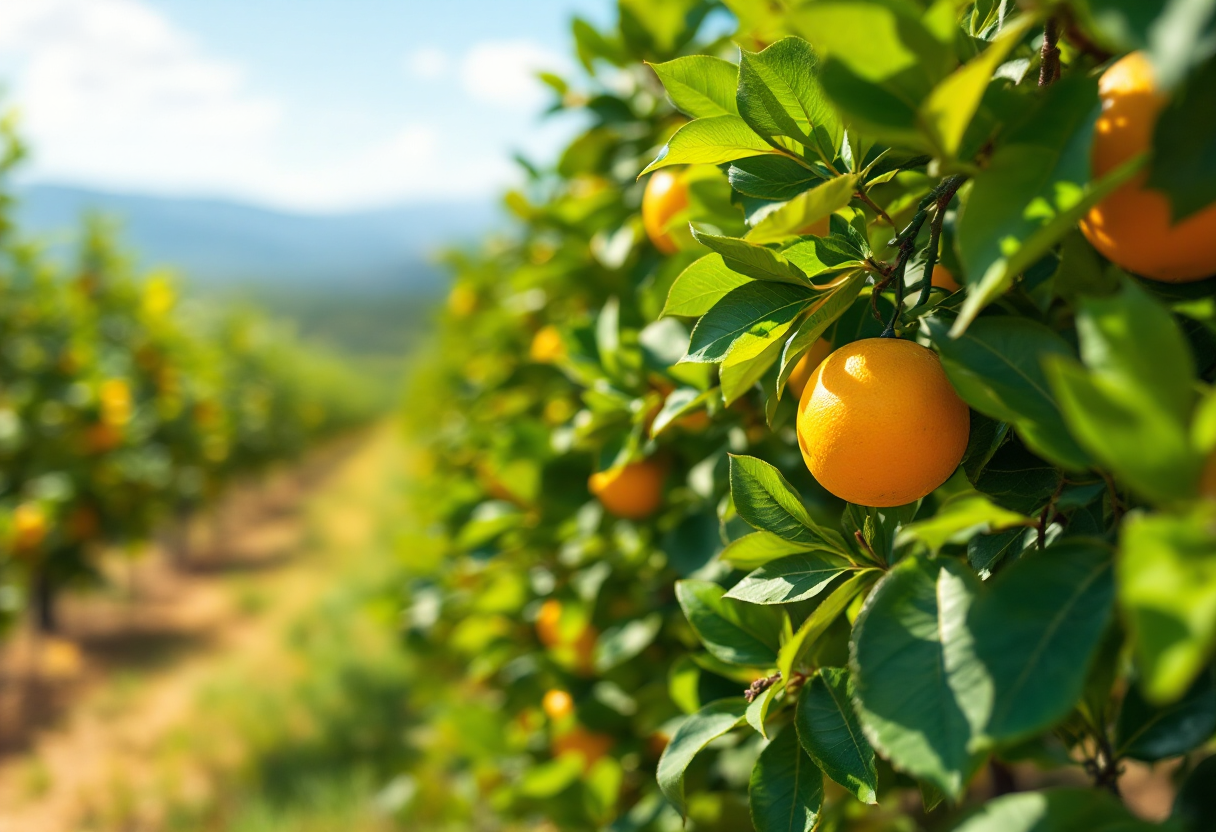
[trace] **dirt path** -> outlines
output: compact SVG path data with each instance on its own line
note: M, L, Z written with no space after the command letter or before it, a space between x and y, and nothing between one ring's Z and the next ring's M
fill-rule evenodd
M153 760L165 737L196 720L200 689L235 666L248 673L273 662L285 626L327 587L336 562L364 551L376 530L375 500L384 500L388 468L400 460L393 430L381 427L369 435L325 449L295 471L234 495L224 510L224 547L186 571L173 568L161 553L151 552L133 567L122 561L111 566L127 572L122 592L73 600L63 610L64 640L34 650L27 635L9 646L3 659L9 691L23 681L13 668L38 669L35 696L18 705L8 702L7 754L0 756L0 832L77 832L84 829L158 829L163 772ZM176 772L178 793L211 789L203 773ZM118 812L138 820L115 825L107 817Z

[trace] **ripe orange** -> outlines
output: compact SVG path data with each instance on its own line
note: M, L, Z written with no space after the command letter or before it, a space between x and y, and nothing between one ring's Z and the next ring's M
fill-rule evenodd
M811 347L798 361L788 377L787 386L794 391L795 396L801 397L806 385L815 369L832 351L832 344L824 338L819 338Z
M939 263L934 266L931 278L931 285L951 293L958 291L961 287L951 272Z
M536 627L538 637L542 644L550 648L558 646L562 642L560 623L562 615L562 603L554 599L548 599L542 605L537 616Z
M644 519L652 514L661 506L663 499L663 487L666 476L666 466L652 458L593 474L589 480L589 489L600 501L604 508L617 517L636 520Z
M568 692L558 689L550 689L544 695L542 701L542 709L551 720L560 721L572 715L574 711L573 699Z
M913 342L891 338L873 338L856 341L835 351L819 365L800 399L796 431L804 461L819 483L836 496L855 504L878 507L903 505L924 497L948 479L961 461L969 436L969 410L950 384L935 353Z
M1192 282L1216 274L1216 205L1209 206L1174 226L1168 196L1146 186L1147 172L1142 171L1095 206L1079 224L1086 238L1112 262L1145 277L1164 282ZM1168 98L1156 86L1148 56L1136 51L1115 62L1098 81L1103 110L1096 124L1092 148L1092 173L1097 178L1150 147L1156 121Z
M14 509L12 518L13 522L14 545L17 551L28 552L38 548L45 538L48 530L48 521L46 515L41 506L35 503L21 503Z
M597 761L608 753L614 744L613 737L600 733L590 731L580 726L575 726L567 732L554 738L552 742L552 749L555 756L560 756L568 753L577 754L583 758L584 770L589 770Z
M663 254L673 254L678 248L673 236L667 229L668 224L675 215L688 207L688 187L681 177L667 169L662 169L652 174L644 189L641 210L644 229L654 246Z
M560 333L554 325L547 325L536 332L530 346L530 358L534 361L540 363L551 363L564 357L566 353L564 342Z

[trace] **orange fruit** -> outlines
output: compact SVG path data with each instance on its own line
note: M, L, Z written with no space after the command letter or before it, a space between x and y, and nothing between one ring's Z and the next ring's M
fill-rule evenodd
M614 739L610 736L600 733L590 731L580 726L575 726L567 732L554 738L552 742L552 749L555 756L560 756L564 754L576 754L582 757L585 771L590 769L594 763L607 754L614 744Z
M100 384L99 397L103 422L110 425L119 426L126 424L131 419L132 405L132 398L130 388L124 379L108 379Z
M566 353L564 342L560 333L554 325L547 325L536 332L531 343L529 354L532 360L539 363L551 363L564 357Z
M14 546L19 551L27 552L38 548L45 538L48 530L48 521L46 515L41 506L35 503L21 503L13 510L13 518Z
M666 228L674 216L688 207L688 188L683 179L666 168L653 173L644 188L641 210L644 229L654 246L663 254L671 254L677 251L678 247L673 236Z
M817 481L837 497L859 505L882 507L903 505L924 497L947 480L958 466L968 444L969 410L950 384L935 353L913 342L892 338L872 338L853 342L833 352L817 368L800 399L796 430L804 460Z
M539 611L536 622L536 629L539 640L547 647L556 647L562 642L560 624L562 613L562 603L554 599L544 601Z
M939 263L934 266L931 278L931 285L951 293L958 291L961 287L951 272Z
M788 377L787 386L794 391L795 396L801 397L806 385L815 369L832 351L832 344L823 338L819 338L811 347L798 361Z
M648 459L593 474L589 480L589 490L596 496L607 511L620 518L639 520L648 517L660 507L663 501L663 487L666 475L666 467L655 459Z
M550 689L544 695L542 701L542 709L551 720L560 721L572 715L574 711L573 699L568 692L558 689Z
M1107 259L1141 276L1164 282L1192 282L1216 274L1216 205L1209 206L1173 225L1169 198L1163 193L1146 186L1147 172L1143 170L1096 205L1079 224L1084 235ZM1150 147L1157 119L1168 99L1155 85L1151 63L1143 52L1133 52L1119 60L1102 74L1098 87L1103 108L1095 127L1091 159L1093 176L1100 177Z

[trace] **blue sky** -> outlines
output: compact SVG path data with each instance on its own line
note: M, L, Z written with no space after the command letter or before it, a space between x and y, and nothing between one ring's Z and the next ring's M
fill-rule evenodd
M84 184L113 190L230 197L300 210L333 211L412 201L457 200L491 196L516 176L509 158L514 150L550 157L578 125L537 118L549 96L531 76L538 67L576 73L569 30L574 13L601 22L613 15L610 0L196 0L3 0L0 4L0 76L7 90L3 103L17 106L32 152L26 179Z

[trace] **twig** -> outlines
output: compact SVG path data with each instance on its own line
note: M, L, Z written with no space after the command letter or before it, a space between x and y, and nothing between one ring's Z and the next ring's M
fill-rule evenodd
M744 693L745 700L750 703L757 697L781 679L780 671L768 677L757 679L751 683L749 687Z
M885 210L876 204L864 191L859 190L853 195L858 199L875 211L877 215L885 221L890 226L895 227L895 223Z
M1057 45L1059 36L1057 21L1053 18L1049 18L1044 25L1044 38L1041 50L1041 62L1039 80L1039 87L1045 87L1060 79L1061 74L1060 57L1060 52Z

